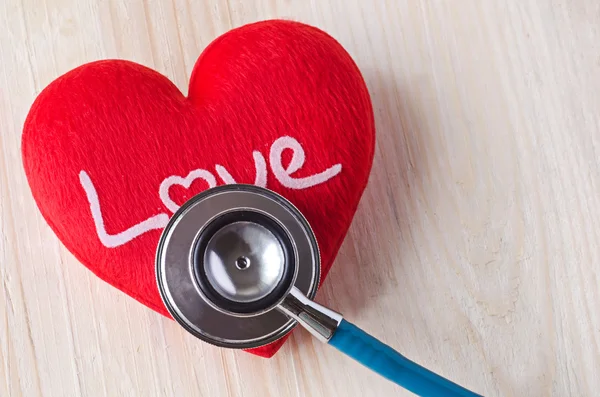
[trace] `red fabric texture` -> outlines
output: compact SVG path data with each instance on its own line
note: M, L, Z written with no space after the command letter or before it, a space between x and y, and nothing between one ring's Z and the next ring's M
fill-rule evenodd
M59 77L43 90L35 101L25 122L22 140L23 163L31 190L42 215L61 241L77 259L99 277L155 311L170 317L160 298L155 279L155 253L161 230L157 227L112 248L101 242L92 215L91 199L86 195L80 173L84 170L95 189L106 233L116 235L149 218L162 213L167 220L172 214L158 194L161 183L170 176L186 177L191 171L201 169L213 174L217 184L226 183L215 170L219 164L239 183L255 183L256 172L253 151L261 152L266 164L266 186L287 198L302 211L314 229L322 254L322 282L328 273L349 226L368 179L374 153L375 127L369 93L357 66L338 42L319 29L296 22L273 20L242 26L221 36L206 48L194 66L187 98L164 75L138 64L121 60L107 60L85 64ZM324 182L307 187L285 185L275 174L269 154L274 142L285 135L294 139L305 149L303 165L289 174L293 178L309 177L340 163L341 171ZM174 185L168 191L170 199L178 205L209 186L205 180L197 179L188 187ZM269 345L249 350L253 354L270 358L281 346L287 336ZM291 165L292 154L288 148L281 156L284 170Z

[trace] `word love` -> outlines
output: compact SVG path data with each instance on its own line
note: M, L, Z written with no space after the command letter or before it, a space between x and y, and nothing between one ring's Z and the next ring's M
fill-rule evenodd
M294 189L305 189L325 182L339 174L342 169L341 164L336 164L319 173L309 176L295 179L292 174L301 169L305 161L305 153L300 143L292 137L285 136L277 139L272 145L269 154L269 165L275 177L283 187ZM79 174L80 182L85 192L90 208L96 231L100 241L106 248L114 248L125 244L141 235L150 231L166 227L170 217L165 213L159 213L117 234L111 234L107 233L97 192L88 174L83 169ZM185 178L175 175L165 178L159 186L158 193L161 200L167 209L174 214L180 207L171 198L169 193L171 186L178 185L189 188L194 180L203 179L210 189L218 184L215 177L210 171L203 169L192 170ZM261 187L266 187L267 181L267 165L265 159L261 153L253 150L253 156L256 173L254 184ZM215 168L216 173L225 184L233 184L237 183L225 167L217 164ZM292 150L292 157L290 162L285 168L283 164L282 155L285 150Z

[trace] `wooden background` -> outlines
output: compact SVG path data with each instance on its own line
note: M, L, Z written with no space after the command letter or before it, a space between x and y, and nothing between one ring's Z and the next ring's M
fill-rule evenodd
M64 249L42 219L30 195L20 161L20 134L29 106L42 88L61 74L85 62L106 58L123 58L147 65L170 77L184 93L196 56L218 35L245 23L276 17L296 19L327 30L347 48L363 72L372 95L378 130L377 152L370 182L335 266L318 297L416 361L486 396L596 396L600 387L600 33L600 3L596 0L487 0L183 1L1 0L0 15L0 396L404 396L408 394L299 330L271 361L209 346L191 337L182 329L95 278Z

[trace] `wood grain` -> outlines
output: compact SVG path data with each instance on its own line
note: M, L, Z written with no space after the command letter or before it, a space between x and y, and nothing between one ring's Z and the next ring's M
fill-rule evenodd
M196 57L217 35L245 23L276 17L296 19L325 29L347 48L363 72L372 95L378 130L377 151L371 179L352 227L318 300L334 307L416 361L486 396L594 396L600 388L600 89L600 3L594 0L451 0L212 1L3 0L0 9L0 396L371 396L410 395L299 331L271 361L199 343L173 322L159 316L94 277L64 249L42 219L30 195L20 160L20 138L23 121L36 94L57 76L87 61L119 57L147 65L170 77L184 93Z

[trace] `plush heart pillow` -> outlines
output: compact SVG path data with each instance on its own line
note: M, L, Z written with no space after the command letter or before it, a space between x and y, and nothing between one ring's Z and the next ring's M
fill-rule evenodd
M24 126L22 141L23 163L32 193L43 217L70 252L96 275L155 311L169 317L159 295L155 278L155 252L161 231L170 217L184 201L208 187L228 183L251 183L267 187L286 197L302 211L312 225L322 253L322 281L327 274L348 229L370 173L374 149L375 132L372 108L367 88L357 67L347 52L329 35L313 27L291 21L272 20L247 25L230 31L215 40L202 54L193 68L187 98L164 76L139 64L120 60L106 60L83 65L61 76L43 90L33 104ZM284 338L249 352L265 357L271 357L283 343Z

